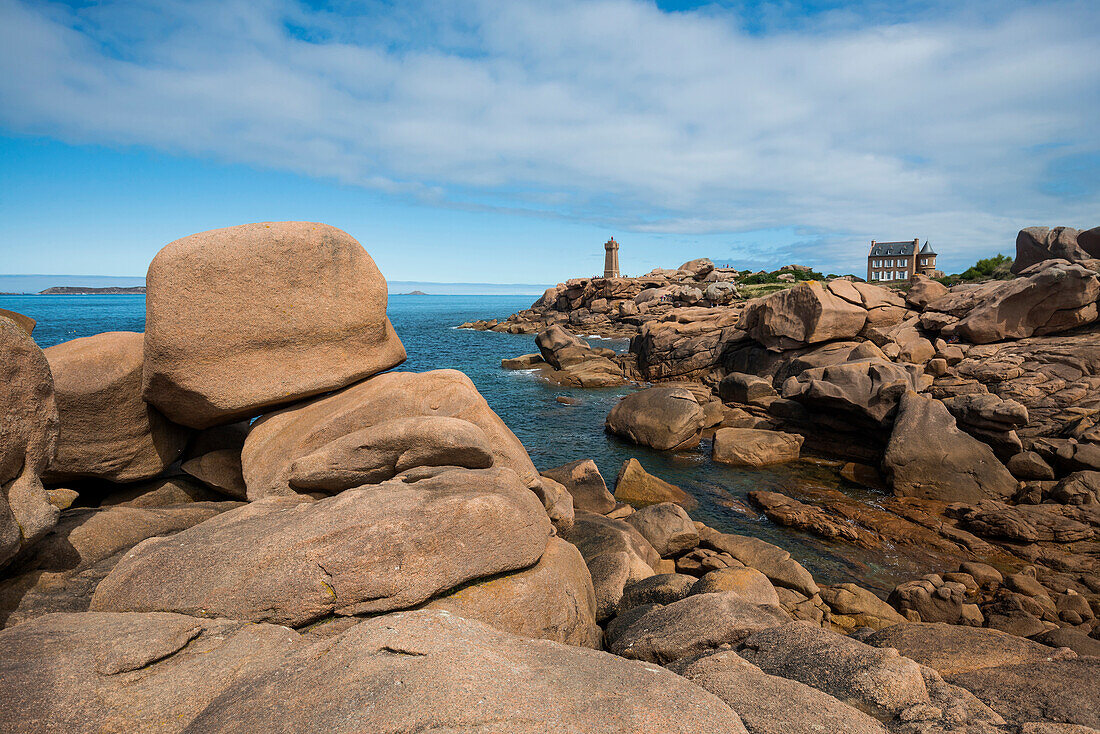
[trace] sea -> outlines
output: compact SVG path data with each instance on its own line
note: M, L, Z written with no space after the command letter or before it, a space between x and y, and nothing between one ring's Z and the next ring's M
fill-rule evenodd
M491 406L524 444L540 470L583 458L593 458L611 488L623 461L636 457L647 471L683 488L698 502L691 515L720 531L756 536L785 548L823 583L853 582L885 595L898 583L930 571L908 556L891 548L867 550L825 540L773 524L747 501L747 492L767 489L797 496L809 486L835 488L872 505L881 496L840 479L834 468L811 460L755 470L728 467L711 461L709 440L691 450L673 453L649 450L611 436L604 432L604 419L616 402L635 387L588 389L554 386L539 378L537 372L502 370L501 359L537 351L533 336L457 329L457 325L472 320L503 317L530 306L535 296L469 295L432 296L390 295L388 314L408 353L408 360L397 369L411 372L452 367L467 374ZM0 296L0 307L26 314L38 321L34 336L41 348L107 331L144 331L145 295ZM589 343L622 351L629 347L627 341L591 338ZM575 406L557 402L559 395L577 399Z

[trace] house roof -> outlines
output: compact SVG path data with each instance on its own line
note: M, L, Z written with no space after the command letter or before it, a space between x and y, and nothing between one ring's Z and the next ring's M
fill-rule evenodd
M923 255L935 255L938 254L934 252L930 246L930 244L926 241L923 247L918 254Z
M915 250L915 244L912 240L905 242L877 242L872 245L869 257L886 256L909 256L914 254Z

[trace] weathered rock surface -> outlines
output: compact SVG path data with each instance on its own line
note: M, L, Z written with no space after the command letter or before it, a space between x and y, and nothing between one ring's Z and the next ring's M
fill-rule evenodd
M692 587L691 594L699 594L725 592L733 592L747 602L758 605L779 607L780 603L776 590L766 576L758 570L746 566L718 569L705 573Z
M748 303L742 313L738 327L764 346L774 350L786 350L822 342L855 337L866 323L867 313L865 309L838 296L820 283L808 282Z
M901 396L898 413L884 459L883 465L896 495L953 501L975 502L984 498L1002 499L1012 496L1016 488L1016 481L988 446L958 429L952 416L940 401L910 391Z
M616 480L614 497L619 501L638 506L643 506L665 502L673 502L690 507L695 504L694 499L683 490L676 486L648 473L636 459L630 458L623 463Z
M169 421L142 398L143 334L131 332L108 332L63 343L44 350L53 375L60 420L60 434L57 454L48 469L47 480L57 481L80 477L100 478L116 482L139 481L157 476L180 456L188 439L188 430Z
M865 710L895 716L911 706L929 703L929 694L919 665L913 661L899 656L896 650L874 648L850 638L800 622L796 622L755 633L746 639L738 654L765 672L801 682L844 701L856 702Z
M9 569L10 577L0 581L0 626L8 626L52 612L86 611L95 588L125 552L147 538L166 535L191 527L229 509L238 507L240 503L203 501L162 507L112 506L100 509L71 509L64 512L59 523L39 542L22 553L14 566Z
M339 438L295 460L291 466L289 480L291 487L299 491L320 491L332 493L367 484L377 484L409 469L424 466L454 466L475 469L490 468L494 460L488 437L476 424L460 419L441 416L418 416L384 421Z
M275 675L256 674L243 677L196 718L191 728L204 732L259 731L290 732L327 730L337 734L367 731L383 734L426 730L532 734L550 731L685 734L707 731L736 733L745 731L736 714L717 698L676 675L658 667L625 661L606 653L539 640L524 640L462 618L424 611L388 615L360 623L332 641L312 646L286 657Z
M626 586L654 575L654 566L660 561L660 556L644 537L631 525L621 520L613 519L592 513L578 511L575 517L573 527L563 535L566 539L578 547L589 569L596 597L596 619L602 622L616 613Z
M529 569L472 583L430 602L425 608L445 610L459 616L478 621L518 636L547 639L566 644L600 649L602 633L596 622L596 600L590 574L583 558L575 545L558 538L550 538L545 551L537 563Z
M423 373L396 372L379 375L328 396L267 415L254 424L244 447L242 462L249 499L292 494L291 477L297 460L354 433L397 418L440 417L458 419L473 424L487 436L495 468L511 468L530 486L537 482L538 474L519 440L490 408L468 377L456 370L436 370Z
M297 498L273 498L231 511L171 537L147 540L128 554L98 587L90 608L99 611L165 611L303 626L330 614L355 615L410 607L468 581L529 567L543 555L551 525L537 497L509 470L455 470L411 483L394 481L352 490L315 502Z
M955 333L972 343L981 344L1007 339L1020 339L1036 334L1052 334L1095 321L1098 315L1096 301L1100 291L1100 285L1095 272L1081 266L1055 260L1045 262L1035 267L1037 271L1028 270L1023 277L1007 282L995 291L992 296L970 311L955 326Z
M1056 658L1065 658L1066 654L1043 644L992 629L937 623L909 623L881 629L863 641L875 647L895 649L901 654L948 677L969 671L993 667L1046 661Z
M630 394L617 403L607 416L606 427L608 431L638 444L660 450L676 450L690 448L698 444L704 423L703 410L693 394L684 387L653 387Z
M746 428L721 428L715 434L713 444L712 457L714 461L731 465L757 467L797 460L804 440L800 435L781 432Z
M720 552L728 553L746 566L761 571L774 585L796 590L808 598L819 593L819 588L810 573L800 564L790 557L790 553L779 547L756 538L722 533L705 527L700 531L701 541L704 546Z
M605 514L613 510L616 505L615 497L608 491L605 482L596 465L591 459L583 459L542 471L541 475L561 483L573 497L573 505L575 509L600 514Z
M230 422L344 386L402 363L405 351L386 316L387 284L367 252L349 234L327 225L305 222L275 222L243 225L191 235L166 245L153 259L147 275L147 308L143 396L174 422L197 428Z
M669 665L670 669L719 697L738 713L746 727L753 734L819 734L826 732L853 734L885 734L886 730L879 721L865 713L825 693L797 681L767 674L732 651L723 651L675 662Z
M611 651L626 658L645 660L662 664L717 648L721 645L735 644L757 631L783 625L789 621L789 616L777 606L761 606L747 601L735 592L719 592L693 595L668 605L653 609L632 624L620 634L611 647Z
M694 523L684 509L675 503L665 502L646 506L627 516L624 520L636 529L652 546L662 558L680 554L698 546L699 536Z
M971 692L1011 724L1018 725L1028 722L1041 721L1073 724L1100 728L1100 658L1082 657L1075 659L1061 659L982 668L945 676L948 681Z
M1047 260L1061 259L1073 262L1084 260L1097 255L1091 255L1078 246L1079 231L1068 227L1028 227L1020 231L1016 240L1016 255L1011 268L1012 273L1019 274L1033 265Z
M58 437L58 414L52 377L46 357L25 329L6 317L0 317L0 568L22 548L38 540L56 524L60 511L51 504L41 481L41 475L55 455Z

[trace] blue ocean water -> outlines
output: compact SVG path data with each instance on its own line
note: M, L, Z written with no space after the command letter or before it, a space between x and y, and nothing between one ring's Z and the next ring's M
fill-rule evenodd
M927 572L908 558L886 550L869 551L833 543L777 526L758 513L745 499L749 490L762 489L790 493L805 485L840 486L853 495L860 491L843 484L831 469L807 462L756 470L735 469L711 462L709 442L693 450L673 454L648 450L607 435L603 429L604 417L629 387L604 389L564 388L548 384L531 372L502 370L500 359L537 351L532 336L455 329L455 325L471 320L504 316L530 306L533 296L390 296L388 313L409 354L408 361L398 369L416 371L453 367L468 374L488 402L526 446L537 467L546 468L582 458L593 458L610 486L624 460L636 457L647 470L686 489L698 502L691 515L720 530L756 536L783 546L827 584L851 581L886 593L899 581ZM39 321L33 336L43 348L72 339L109 331L144 331L144 296L106 295L102 296L0 296L0 307L26 314ZM592 339L592 343L623 351L627 342ZM563 405L554 399L564 394L581 400L579 405ZM863 498L873 502L874 496L864 491Z

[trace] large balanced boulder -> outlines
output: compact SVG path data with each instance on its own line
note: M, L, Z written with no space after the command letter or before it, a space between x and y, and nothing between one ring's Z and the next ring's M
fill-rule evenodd
M982 498L1003 499L1014 495L1017 481L994 454L989 446L958 429L954 418L941 401L909 390L901 397L898 413L883 461L883 466L897 495L954 502L976 502Z
M386 316L387 292L385 280L364 248L347 233L327 225L305 222L273 222L244 225L200 233L171 242L154 257L147 274L147 308L144 375L144 397L175 422L199 429L259 414L270 408L336 389L396 366L405 359L405 351Z
M1074 262L1096 257L1083 250L1078 244L1079 232L1074 228L1060 226L1055 228L1041 227L1029 227L1019 231L1016 241L1016 256L1012 264L1011 273L1018 274L1039 262L1055 259L1061 259Z
M445 610L466 618L481 621L496 628L524 637L540 638L600 650L602 633L596 622L596 600L590 573L577 547L559 538L551 538L544 553L537 563L529 569L468 584L449 594L431 601L426 608Z
M51 504L40 477L56 453L58 435L58 414L52 377L46 357L25 329L8 318L0 317L0 567L22 548L39 539L56 524L60 511Z
M615 405L606 418L606 427L608 431L638 444L660 450L676 450L690 448L698 444L704 424L704 411L691 391L684 387L662 386L649 388L628 395Z
M529 567L542 557L552 527L540 502L511 470L470 470L454 469L409 484L398 480L352 490L315 502L303 497L269 498L224 514L170 537L146 540L125 557L98 587L90 608L99 611L164 611L270 622L299 627L332 614L355 615L410 607L471 580Z
M118 482L132 482L155 477L179 457L187 442L188 430L169 421L142 398L143 334L131 332L108 332L67 342L44 349L53 375L60 420L60 435L57 455L50 465L47 478L53 482L84 476Z
M757 467L788 462L798 459L804 439L801 435L774 431L746 428L722 428L715 432L712 455L714 461L735 466Z
M867 310L837 295L818 282L803 282L791 288L751 302L744 309L737 327L767 348L776 351L794 349L811 344L841 339L849 339L858 335L867 320Z
M466 375L454 370L438 370L421 373L396 372L379 375L335 393L267 415L253 425L243 448L242 463L249 499L321 489L331 492L346 488L353 473L364 483L378 480L400 464L402 469L434 464L446 457L465 466L484 466L486 448L491 455L493 467L513 469L529 487L535 485L539 476L520 441L491 409ZM397 419L423 419L423 428L415 428L417 422L391 423ZM438 435L433 435L441 417L450 419ZM458 440L459 421L471 424L460 432L466 439ZM292 482L305 479L305 485L296 491ZM380 427L388 421L398 432Z
M955 325L955 334L977 345L1008 339L1020 339L1034 335L1052 334L1095 321L1098 315L1097 298L1100 293L1100 283L1095 272L1079 265L1060 260L1045 262L1023 272L1025 276L1006 283L996 290L990 298L980 303Z

